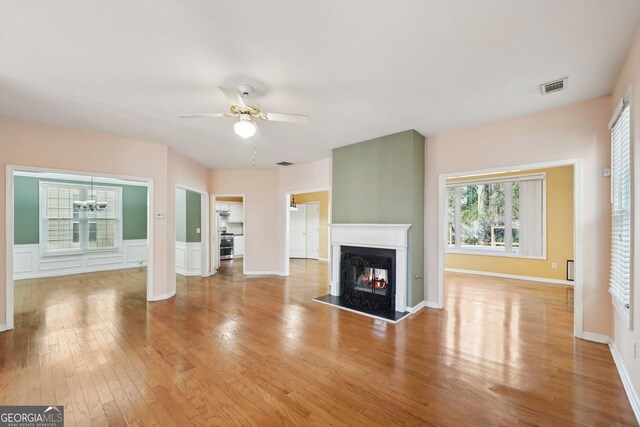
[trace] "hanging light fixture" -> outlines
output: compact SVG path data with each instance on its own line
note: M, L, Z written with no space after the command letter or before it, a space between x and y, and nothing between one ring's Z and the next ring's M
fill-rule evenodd
M88 199L84 201L74 201L73 203L74 207L76 207L81 211L90 211L88 212L104 211L109 203L105 202L96 202L96 196L93 189L93 176L91 179L91 187L90 191L88 195Z
M251 120L251 115L243 113L239 117L239 121L234 124L234 130L236 134L245 139L246 139L255 135L257 128L256 124Z
M297 204L296 206L295 199L295 195L291 194L290 210L294 211L298 211Z

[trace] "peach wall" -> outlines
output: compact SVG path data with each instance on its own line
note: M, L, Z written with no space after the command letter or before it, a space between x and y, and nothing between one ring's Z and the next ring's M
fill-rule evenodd
M578 227L582 241L583 295L583 331L607 335L611 334L611 306L608 291L609 226L610 222L609 208L610 180L602 176L602 169L609 166L610 137L607 125L611 111L611 97L604 97L582 103L494 123L427 137L426 151L425 262L426 275L425 294L427 302L436 305L442 301L438 284L439 252L439 207L439 175L497 168L513 168L523 165L569 159L579 159L581 163L580 179L583 190L583 196L578 207L580 218Z
M248 274L264 273L269 274L281 274L281 255L279 250L280 236L280 222L278 216L277 196L278 182L278 171L274 169L219 169L209 171L209 189L212 194L245 194L245 221L244 225L245 245L245 267Z
M167 206L167 185L166 168L157 166L167 164L167 147L155 144L92 132L42 124L8 117L0 116L0 157L2 168L0 176L0 224L0 262L4 267L6 260L6 177L5 169L8 164L92 173L111 174L132 177L145 177L153 179L154 190L153 194L156 212L170 212ZM166 262L168 254L167 249L167 221L157 220L152 223L155 243L153 254L153 278L154 282L153 295L160 295L170 292L167 282ZM0 279L0 323L6 324L5 305L6 279L4 273Z
M640 174L638 170L640 166L640 32L636 36L625 63L616 83L609 107L609 115L612 116L618 103L624 96L631 85L633 86L632 97L632 129L634 164L633 188L634 206L634 235L633 239L634 255L633 266L634 272L632 309L633 313L633 326L632 331L614 308L613 313L613 345L618 353L631 381L637 404L640 397L640 362L633 357L633 340L640 345L640 220ZM640 418L640 408L637 408L636 417Z

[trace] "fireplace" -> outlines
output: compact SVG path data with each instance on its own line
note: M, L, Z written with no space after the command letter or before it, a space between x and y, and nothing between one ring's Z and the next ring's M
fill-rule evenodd
M339 299L342 304L367 311L388 310L395 310L395 265L396 251L392 249L348 246L341 246L340 253L340 292Z
M407 293L409 273L408 251L409 247L408 232L411 224L331 224L331 279L330 294L317 297L315 301L326 304L366 316L393 323L397 323L408 315L407 306Z

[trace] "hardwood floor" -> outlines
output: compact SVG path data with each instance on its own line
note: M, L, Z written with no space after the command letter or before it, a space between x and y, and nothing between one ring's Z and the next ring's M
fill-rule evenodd
M147 304L145 297L145 270L139 269L15 282L16 330L0 334L0 403L5 404L65 404L66 425L330 425L607 425L637 425L607 346L572 338L572 292L564 288L476 276L448 275L446 310L424 309L395 326L311 301L328 290L328 264L295 259L289 277L242 277L242 264L235 261L212 278L179 278L176 298Z

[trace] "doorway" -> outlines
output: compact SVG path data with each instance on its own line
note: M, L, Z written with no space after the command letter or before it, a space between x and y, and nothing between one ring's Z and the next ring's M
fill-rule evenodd
M246 275L246 258L247 254L246 235L246 199L244 194L211 194L212 239L215 243L212 252L212 263L216 271L222 271L226 274L230 274L235 271Z
M14 309L20 310L28 306L13 306L19 298L22 303L28 301L20 295L30 291L26 288L42 281L59 285L46 288L53 293L66 292L73 296L75 291L82 292L83 288L73 289L64 287L74 281L97 280L96 290L109 294L110 290L99 287L100 279L109 284L111 278L122 275L118 270L135 269L132 279L120 290L139 293L148 300L153 300L153 279L152 275L153 247L152 219L153 205L153 180L95 173L56 170L34 167L8 165L7 170L6 214L7 245L6 268L6 296L7 330L14 327ZM49 279L53 277L74 275L68 280Z
M580 240L576 228L579 223L579 197L580 193L579 166L578 161L559 161L505 168L440 175L440 216L441 220L439 273L441 306L454 299L445 297L450 281L458 282L461 274L478 282L489 280L496 284L522 281L542 289L560 286L566 290L566 309L573 313L575 334L582 330L582 289L580 279Z
M329 261L330 255L330 232L329 227L331 214L330 210L331 196L330 189L321 189L317 190L297 191L285 193L285 214L285 264L284 269L285 275L289 275L290 260L296 260Z
M178 184L175 188L175 272L181 276L194 276L207 277L211 275L211 266L209 253L210 249L209 224L209 211L208 206L209 202L207 193L192 189Z

